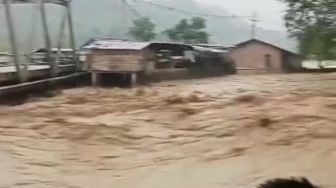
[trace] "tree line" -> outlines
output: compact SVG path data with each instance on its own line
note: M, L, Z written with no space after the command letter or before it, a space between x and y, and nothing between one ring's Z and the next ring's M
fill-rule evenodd
M171 40L177 42L181 42L191 44L203 43L204 44L208 43L209 39L209 34L205 31L206 27L206 20L200 17L194 17L189 20L185 19L180 20L175 26L166 30L161 32L161 34L167 37ZM143 17L133 21L133 26L129 28L129 34L135 39L141 41L149 41L153 40L157 37L158 33L156 31L156 26L148 17Z
M279 0L289 5L285 15L286 26L293 37L295 37L299 42L299 49L301 54L307 57L311 57L315 58L319 60L328 59L336 59L336 1L334 0Z

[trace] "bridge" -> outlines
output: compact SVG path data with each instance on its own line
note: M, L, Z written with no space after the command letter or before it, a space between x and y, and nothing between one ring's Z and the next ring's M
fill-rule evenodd
M33 86L41 81L48 82L48 80L56 80L73 78L71 75L77 76L80 68L79 59L77 55L74 31L73 30L73 25L71 7L71 0L0 0L0 6L3 5L8 31L8 36L10 43L11 50L10 54L11 64L0 65L0 90L0 94L9 88L13 92L17 86L18 91L23 86L29 89L27 86ZM16 29L13 17L15 14L12 9L17 4L35 4L38 8L39 15L43 32L45 53L42 63L35 60L30 52L24 56L18 49L18 43L16 33ZM46 4L55 4L64 8L64 13L60 27L60 31L58 35L57 48L55 49L61 49L63 44L62 43L66 26L68 26L68 34L70 38L68 45L71 47L71 53L70 60L65 63L60 59L62 55L61 50L53 52L47 20Z
M27 71L26 76L27 80L35 80L39 79L48 78L49 77L50 67L49 65L30 65L27 67ZM17 72L15 66L3 66L5 67L0 67L0 83L4 83L8 82L12 83L16 81L17 79ZM67 65L59 65L58 68L58 73L55 77L67 74L71 74L75 72L76 68L74 64L69 64ZM22 66L21 69L25 69Z

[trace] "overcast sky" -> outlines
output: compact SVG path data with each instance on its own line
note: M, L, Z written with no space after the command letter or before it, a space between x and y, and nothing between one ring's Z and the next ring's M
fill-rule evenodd
M284 13L283 13L286 8L286 6L277 0L195 0L201 4L210 5L219 5L228 11L234 14L239 15L252 15L254 11L257 13L259 18L260 22L258 23L259 27L276 30L285 30L285 27L283 25L283 20L282 18Z

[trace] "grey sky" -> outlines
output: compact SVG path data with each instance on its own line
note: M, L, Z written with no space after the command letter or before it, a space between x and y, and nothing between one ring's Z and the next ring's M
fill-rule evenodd
M286 6L277 0L195 0L198 2L205 5L219 5L228 11L234 14L239 15L252 15L253 11L257 13L260 20L258 24L259 27L276 30L285 30L283 23L283 13L286 8Z

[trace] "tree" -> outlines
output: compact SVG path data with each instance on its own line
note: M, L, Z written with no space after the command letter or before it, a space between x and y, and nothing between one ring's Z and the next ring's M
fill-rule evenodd
M133 26L129 28L129 34L133 36L136 40L144 41L148 41L152 40L156 37L155 28L156 27L155 24L148 18L144 17L133 21Z
M286 26L291 34L298 39L299 43L300 52L304 55L314 55L319 57L328 58L335 58L336 56L335 50L336 44L336 24L334 20L336 19L336 13L335 9L336 5L336 0L281 0L281 1L287 4L289 8L287 11L285 16Z
M318 38L314 38L311 43L309 47L310 47L308 52L310 52L307 54L314 56L316 59L317 60L321 61L322 60L326 57L324 57L323 49L325 44L324 44L323 40L321 40Z
M192 27L194 29L202 29L206 28L206 24L204 19L200 17L196 17L192 18L191 28Z
M192 44L197 43L208 43L209 38L209 34L203 30L206 28L206 22L203 18L197 17L195 17L191 19L191 23L189 23L187 19L182 19L179 23L172 28L165 31L165 32L171 40L179 42L190 43Z

